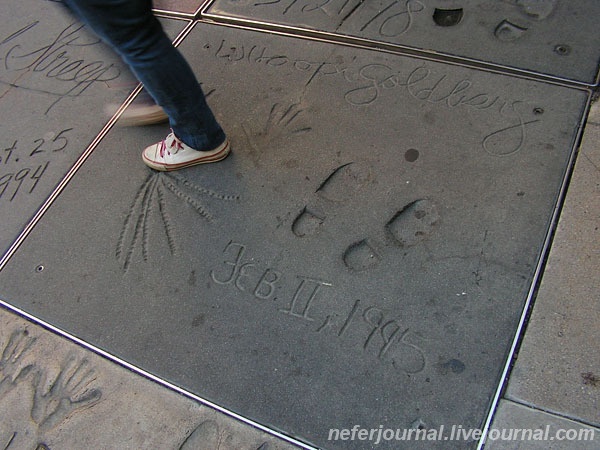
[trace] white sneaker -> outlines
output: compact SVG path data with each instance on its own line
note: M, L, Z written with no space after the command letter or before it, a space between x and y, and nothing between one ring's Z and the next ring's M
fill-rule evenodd
M163 171L172 171L200 164L210 163L219 161L227 157L230 151L230 145L228 139L214 149L207 151L198 151L188 146L181 141L171 132L165 139L144 149L142 153L143 162L148 166L156 170Z

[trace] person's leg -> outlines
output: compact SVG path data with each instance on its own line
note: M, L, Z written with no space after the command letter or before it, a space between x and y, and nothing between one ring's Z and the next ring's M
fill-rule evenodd
M225 142L225 135L207 104L201 88L193 72L181 54L171 43L151 10L151 0L64 0L74 12L96 33L119 53L156 102L168 115L172 130L180 141L195 150L211 150Z

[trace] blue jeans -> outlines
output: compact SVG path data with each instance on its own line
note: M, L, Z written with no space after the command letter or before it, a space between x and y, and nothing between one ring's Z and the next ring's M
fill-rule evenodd
M151 11L152 0L64 0L73 12L101 38L114 48L121 56L158 105L162 107L169 117L171 127L176 136L187 145L198 150L211 150L225 141L225 135L206 102L204 94L190 66L163 31L162 26Z

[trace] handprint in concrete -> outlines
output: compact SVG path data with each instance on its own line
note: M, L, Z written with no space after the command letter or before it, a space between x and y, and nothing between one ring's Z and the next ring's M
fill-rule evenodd
M57 376L48 383L47 372L43 370L37 373L33 381L34 393L31 411L31 417L41 430L51 429L63 421L75 411L90 407L97 403L101 397L101 390L93 386L96 380L95 372L86 359L81 359L71 356L63 364Z
M34 364L24 364L23 360L26 356L27 352L34 343L36 339L30 336L27 330L20 329L16 329L11 334L8 341L3 350L0 360L0 400L19 385L35 368Z

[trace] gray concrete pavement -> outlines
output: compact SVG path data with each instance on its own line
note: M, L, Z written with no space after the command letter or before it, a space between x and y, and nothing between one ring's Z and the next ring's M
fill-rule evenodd
M185 396L156 381L145 378L15 313L8 303L0 311L0 449L201 449L284 450L297 446L202 404L195 398ZM532 311L505 390L495 412L490 432L507 435L517 429L526 429L542 438L487 439L485 449L534 449L549 448L561 450L600 448L600 327L600 288L598 270L600 262L600 107L596 102L589 115L570 185ZM16 87L40 74L32 70L5 83L0 99L15 126L3 123L2 139L28 135L34 143L40 140L54 144L85 139L95 133L94 128L73 130L72 125L91 103L77 103L79 109L66 108L64 97L47 120L61 135L30 136L26 118L29 99L14 100ZM513 7L548 12L544 17L531 15L516 29L511 21L503 24L514 31L529 26L552 31L554 1L546 2L508 2L495 12ZM437 375L443 375L449 384L466 369L464 363L457 359L433 364ZM136 141L142 132L118 130L106 140L98 158L114 148L113 142ZM200 6L200 2L163 0L157 4L161 8L191 14ZM345 255L345 264L357 272L371 268L371 262L383 254L372 249L366 256L361 252L358 265ZM265 136L243 124L234 129L247 137L253 149L267 145ZM372 167L340 171L343 177L371 183ZM97 110L102 103L105 86L101 83L86 92ZM470 439L437 443L439 448L474 448L478 442ZM4 40L0 46L13 42L26 43L26 33L38 25L26 27L27 18L21 18L24 32ZM32 212L22 208L4 223L16 228ZM128 88L117 84L110 87L111 100L124 98ZM398 427L427 427L432 424L415 415L414 420ZM323 224L314 218L301 224L303 233ZM403 154L406 161L414 162L424 152L413 149ZM294 12L293 21L314 11L308 5ZM435 131L436 126L433 114L424 114L422 122ZM51 312L54 304L41 290L39 301ZM330 330L336 319L328 315L318 332ZM184 22L167 22L172 36L180 31ZM194 329L205 322L207 316L200 314L190 319ZM71 154L58 162L67 168L79 155ZM197 276L192 270L186 290L196 289ZM233 286L244 294L244 278L240 274ZM25 205L31 209L44 197L39 187L32 205ZM54 13L52 2L42 2L48 17ZM109 66L112 55L94 47ZM61 124L57 108L63 108L69 123ZM408 12L419 13L418 3L407 2ZM309 198L317 207L332 206L324 200ZM320 411L303 411L314 420L321 420ZM354 448L379 448L372 440ZM61 19L57 19L55 32L65 31ZM103 317L107 335L111 333L109 317ZM331 198L347 194L342 190L327 193ZM259 154L254 154L251 159L256 167L261 163ZM175 356L157 353L155 359L170 359ZM372 379L366 376L353 381L359 385ZM289 160L286 169L297 167L299 161ZM448 407L444 417L459 414ZM6 150L0 164L8 164ZM287 411L271 411L274 418ZM564 59L561 68L573 69ZM414 130L422 119L416 114ZM276 103L269 118L279 111ZM374 420L380 420L379 411L373 413ZM418 394L413 404L419 411ZM457 412L462 399L455 399ZM450 323L445 329L455 335ZM381 329L381 339L390 338ZM473 386L482 381L472 377ZM478 339L466 332L466 339ZM416 348L414 343L408 342L407 348ZM230 48L229 61L236 51ZM365 311L366 322L373 318ZM87 200L81 200L81 208L85 208ZM276 138L286 140L285 132ZM412 364L419 366L420 362L413 358ZM485 418L470 418L474 423ZM13 160L21 154L14 150ZM294 235L302 234L296 226ZM282 224L289 219L278 217ZM43 40L30 45L43 45ZM1 299L5 287L0 286Z

